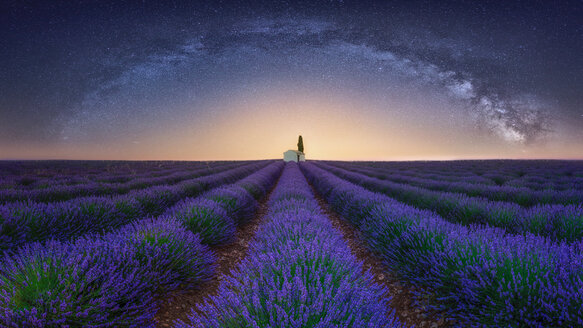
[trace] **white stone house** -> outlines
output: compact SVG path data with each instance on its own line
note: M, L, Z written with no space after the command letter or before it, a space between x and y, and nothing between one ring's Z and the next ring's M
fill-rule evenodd
M283 158L284 162L294 161L295 162L305 161L305 154L296 150L289 150L283 153Z

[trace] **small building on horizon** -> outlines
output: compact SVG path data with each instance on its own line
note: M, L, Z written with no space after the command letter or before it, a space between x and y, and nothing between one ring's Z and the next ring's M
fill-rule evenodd
M283 153L283 158L284 162L294 161L295 162L305 161L305 154L302 152L295 150L289 150Z

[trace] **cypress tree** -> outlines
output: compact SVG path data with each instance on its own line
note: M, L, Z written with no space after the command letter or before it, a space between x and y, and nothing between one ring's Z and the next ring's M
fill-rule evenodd
M297 145L298 147L298 151L302 152L303 154L304 150L303 139L301 135L300 134Z

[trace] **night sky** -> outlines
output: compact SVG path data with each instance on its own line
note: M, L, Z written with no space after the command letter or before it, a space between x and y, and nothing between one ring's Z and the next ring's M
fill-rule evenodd
M486 158L583 158L583 1L438 1L353 1L268 1L264 2L232 1L177 2L169 1L2 1L0 5L0 159L160 159L205 160L280 158L283 151L294 148L299 134L303 135L307 158L349 160L382 160Z

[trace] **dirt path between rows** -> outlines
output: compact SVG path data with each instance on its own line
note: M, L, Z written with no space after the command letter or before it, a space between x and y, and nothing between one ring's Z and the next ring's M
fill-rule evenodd
M349 223L340 217L310 184L310 186L324 214L328 216L335 228L339 231L350 248L352 253L358 260L363 261L363 272L369 270L375 277L376 284L384 285L389 291L389 296L392 298L390 303L400 321L410 326L425 328L438 328L450 326L445 319L440 317L439 314L421 308L413 304L413 294L411 289L404 286L398 280L386 267L380 258L367 249L360 238L355 228Z
M259 201L258 208L253 219L237 228L236 237L235 241L227 245L211 248L217 260L217 270L211 281L207 283L199 289L176 292L168 296L166 302L161 302L160 307L155 317L156 327L173 327L176 320L181 320L188 323L188 316L196 305L202 302L207 297L216 295L219 286L225 276L229 274L231 270L236 268L242 260L247 254L249 243L254 237L259 226L266 214L268 209L268 201L279 180L279 176L269 193Z

